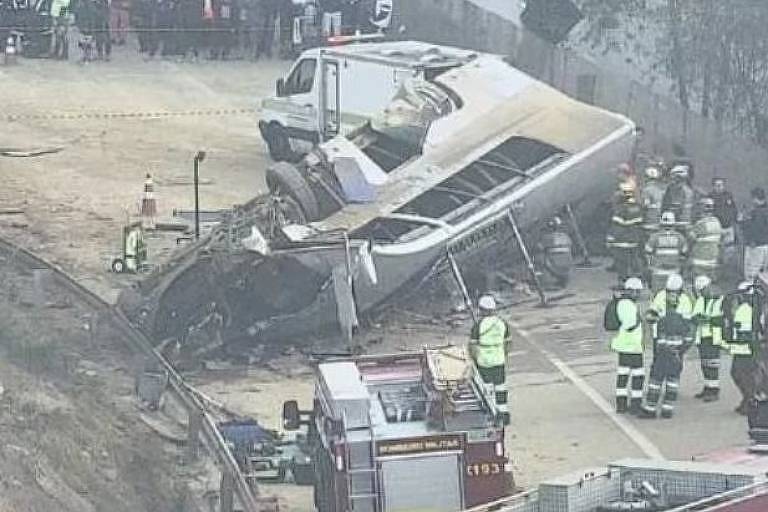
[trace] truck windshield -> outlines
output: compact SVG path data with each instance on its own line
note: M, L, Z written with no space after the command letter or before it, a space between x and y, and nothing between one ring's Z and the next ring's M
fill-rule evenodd
M315 58L308 58L300 60L285 82L285 95L303 94L311 91L313 87L315 73L317 65Z

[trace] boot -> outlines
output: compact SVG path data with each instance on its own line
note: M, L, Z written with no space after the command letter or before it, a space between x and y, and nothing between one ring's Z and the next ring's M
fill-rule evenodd
M719 389L714 389L710 388L707 393L703 398L703 402L707 403L714 402L719 400Z
M699 399L704 399L708 396L709 392L709 388L704 387L700 392L694 395L694 398Z
M671 419L673 416L673 411L662 410L661 414L661 418L666 419Z
M641 400L632 399L631 403L631 407L630 405L629 413L634 416L639 416L642 412L642 405Z
M734 410L737 414L742 415L747 415L748 409L748 404L746 400L743 400Z

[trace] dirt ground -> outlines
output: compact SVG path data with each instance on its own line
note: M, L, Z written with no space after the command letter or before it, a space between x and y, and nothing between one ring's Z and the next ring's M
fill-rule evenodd
M102 324L86 309L50 287L35 288L33 276L14 274L3 260L0 265L0 408L0 511L46 512L54 510L71 512L122 511L168 511L184 502L184 487L178 467L178 448L163 441L140 421L134 393L134 356L111 329Z
M119 252L120 229L130 215L135 219L147 171L155 177L159 219L170 221L173 208L193 209L192 161L196 151L205 150L207 156L200 169L201 181L200 200L202 209L228 208L249 198L264 189L263 172L268 161L258 131L256 114L216 115L181 115L189 112L228 109L255 109L261 97L273 91L274 81L288 65L280 61L178 63L170 61L144 62L125 49L110 62L81 65L43 60L24 60L16 67L0 68L0 94L7 99L0 117L0 148L62 148L58 153L30 158L0 158L0 205L4 208L22 208L24 215L0 215L0 228L3 234L52 259L91 284L103 296L113 299L126 280L106 273L111 258ZM174 114L169 116L102 118L102 114ZM55 116L83 114L84 118L62 119Z

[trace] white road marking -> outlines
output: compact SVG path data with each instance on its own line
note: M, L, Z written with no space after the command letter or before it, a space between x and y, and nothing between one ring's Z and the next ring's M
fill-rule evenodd
M611 404L566 364L554 354L538 346L531 337L529 332L511 320L509 325L514 329L548 360L565 377L599 409L635 444L641 449L645 455L653 459L666 459L657 446L625 418L617 414Z

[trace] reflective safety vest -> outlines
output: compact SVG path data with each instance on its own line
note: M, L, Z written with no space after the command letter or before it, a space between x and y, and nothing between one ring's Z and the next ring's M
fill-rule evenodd
M649 258L649 266L652 270L656 269L661 270L676 271L678 272L682 265L684 255L687 251L687 243L684 236L677 231L672 229L664 229L651 235L646 243L645 250Z
M733 326L728 338L730 351L732 355L741 355L752 356L752 344L754 340L753 311L752 305L748 302L737 305L733 314Z
M717 266L720 254L720 246L722 235L722 228L718 219L713 216L708 216L697 221L693 228L692 233L691 264L695 266L713 267Z
M634 354L643 354L643 329L638 306L634 300L627 298L621 298L616 304L616 312L620 326L616 334L611 341L611 350L619 353Z
M505 344L505 340L507 333L507 327L504 321L495 316L489 316L484 318L480 321L479 328L478 345L476 351L476 362L479 367L486 368L504 365L506 361Z
M722 345L723 340L722 331L723 313L722 309L723 301L723 297L706 298L702 296L696 298L693 308L693 315L697 322L696 336L695 340L697 344L700 344L702 338L711 338L714 345Z
M611 226L605 240L610 247L621 249L633 249L638 247L643 236L642 231L643 216L639 206L633 203L621 204L613 215L611 221Z
M667 310L667 291L663 288L654 296L650 305L649 310L655 312L659 319L665 317ZM691 320L693 313L693 302L685 292L681 292L678 301L676 312L682 316L686 320ZM651 327L653 339L656 339L658 335L658 322L654 322Z

